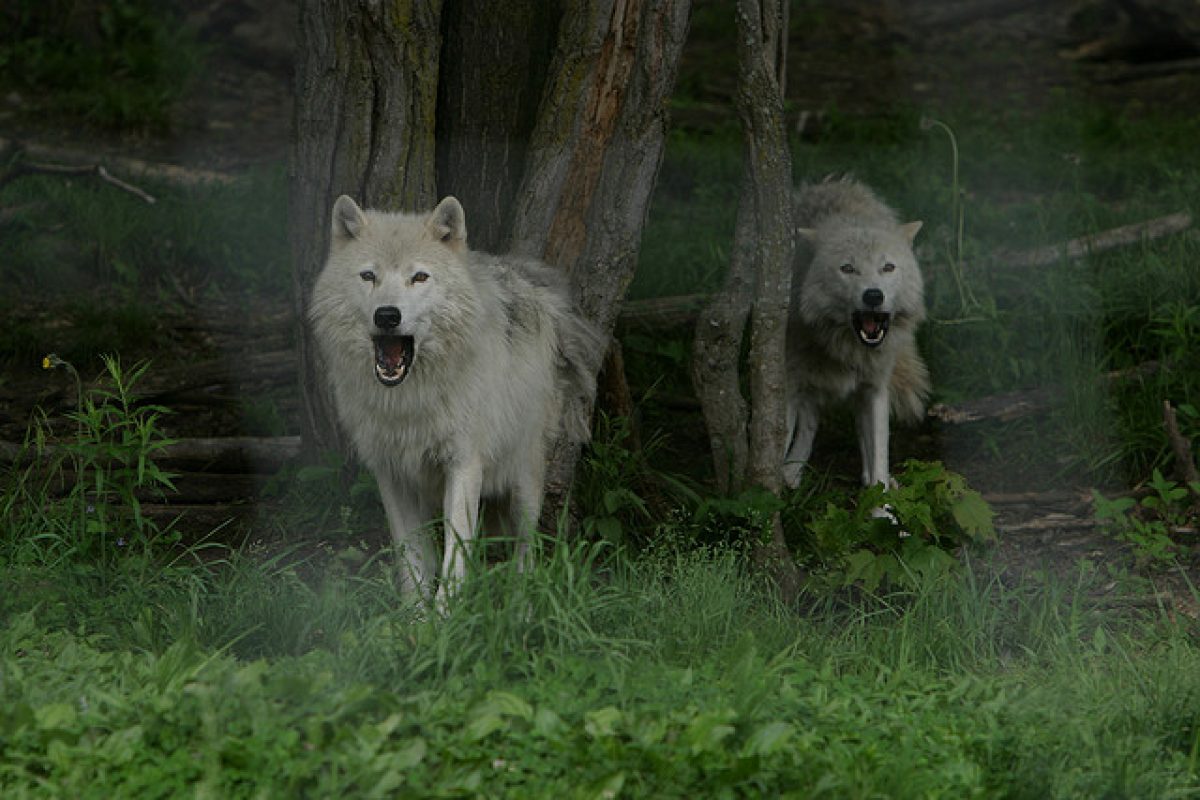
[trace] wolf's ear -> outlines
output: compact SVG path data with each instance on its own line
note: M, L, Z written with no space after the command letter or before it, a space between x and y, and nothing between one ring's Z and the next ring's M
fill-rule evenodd
M914 221L900 226L901 233L912 243L923 225L923 221Z
M335 202L332 213L332 228L334 240L359 238L367 224L367 219L355 201L346 195L340 195Z
M804 228L798 227L794 229L798 241L803 241L811 245L816 243L816 230L812 228Z
M458 200L452 196L447 196L433 209L427 222L427 230L435 239L444 243L452 249L457 250L464 247L467 235L464 210Z

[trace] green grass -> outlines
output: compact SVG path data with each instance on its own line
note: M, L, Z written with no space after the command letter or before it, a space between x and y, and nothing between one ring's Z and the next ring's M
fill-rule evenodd
M285 211L285 178L282 168L255 171L229 185L203 186L187 189L147 180L140 185L158 199L152 206L103 182L85 178L65 179L41 175L19 179L0 191L0 202L15 209L5 234L8 256L0 267L2 280L19 290L45 293L52 290L63 296L99 287L143 297L170 290L176 284L226 291L286 293L290 286Z
M30 108L43 118L60 117L73 124L81 120L95 127L142 130L162 130L170 127L174 107L199 69L203 53L191 32L183 29L176 13L155 0L116 0L104 3L78 3L67 0L17 0L0 18L0 86L19 92Z
M100 586L81 569L5 566L0 576L11 590L0 603L0 786L7 796L152 796L199 792L228 797L289 794L549 796L820 796L963 797L1185 796L1198 790L1196 720L1200 714L1200 654L1190 633L1154 616L1134 624L1088 611L1085 584L1004 586L994 579L941 580L907 594L847 603L827 601L802 614L783 607L729 550L667 552L634 560L578 545L560 547L525 576L502 564L472 578L445 617L425 617L399 597L381 568L350 575L329 560L314 581L299 580L296 566L230 553L214 567L125 565Z

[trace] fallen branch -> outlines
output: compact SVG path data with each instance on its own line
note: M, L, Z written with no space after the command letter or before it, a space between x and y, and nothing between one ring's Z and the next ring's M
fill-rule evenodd
M996 257L996 261L1010 267L1026 268L1052 265L1063 260L1073 260L1146 241L1157 239L1183 231L1192 226L1193 218L1187 211L1173 214L1072 239L1066 242Z
M679 327L693 324L699 312L711 299L711 295L703 294L689 294L625 302L622 307L618 317L618 327L624 330L636 328L651 329L659 329Z
M20 177L36 174L44 174L68 176L82 176L93 175L110 184L141 199L149 204L154 204L157 200L145 191L112 175L102 164L91 164L78 166L58 164L26 162L21 162L12 167L0 177L0 189Z
M1098 78L1101 83L1121 83L1193 72L1200 72L1200 57L1153 63L1124 66Z
M1096 520L1059 512L1053 512L1036 518L1019 522L1006 524L1002 523L995 526L1003 534L1041 532L1055 530L1070 530L1093 529L1098 527Z
M1047 411L1061 398L1064 392L1060 387L1039 387L1012 391L977 398L953 405L944 403L936 403L928 409L926 416L947 424L963 424L989 420L1005 422ZM1128 369L1106 372L1100 380L1106 386L1130 379L1147 377L1156 373L1162 369L1162 363L1155 361L1148 361Z
M994 20L1006 17L1038 5L1037 0L973 0L973 2L964 2L948 4L917 19L920 26L934 28L959 27L985 19Z
M108 168L115 169L127 174L151 178L177 184L191 186L212 183L227 185L237 181L236 175L210 170L184 167L177 165L152 162L124 156L106 155L101 159ZM15 150L35 159L76 165L97 163L96 152L83 152L70 149L0 138L0 153Z
M259 474L274 472L286 463L298 457L301 451L301 440L299 436L275 437L226 437L181 439L161 450L154 459L157 464L173 469L188 469L196 471ZM29 458L32 454L29 449L18 443L0 441L0 459L9 462ZM44 455L53 456L60 450L56 445L47 445Z

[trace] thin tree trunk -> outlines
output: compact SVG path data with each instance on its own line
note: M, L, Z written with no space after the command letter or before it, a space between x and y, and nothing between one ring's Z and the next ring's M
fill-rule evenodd
M757 225L755 211L755 190L747 171L742 180L731 260L723 288L699 314L695 329L692 365L693 386L702 408L712 452L717 490L725 494L734 493L743 487L748 461L747 428L749 409L741 392L739 370L742 342L756 287L755 273Z
M791 163L784 124L780 51L786 46L788 0L738 0L739 53L738 109L745 132L747 175L754 188L757 224L757 276L749 358L751 405L748 482L777 494L782 490L782 463L785 433L785 338L790 296L794 239L791 206ZM790 600L798 591L798 574L786 546L778 513L771 520L770 541L759 546L756 559L774 572L784 597Z
M289 218L294 274L294 303L299 326L300 380L304 390L304 438L309 452L326 449L346 450L336 428L332 402L320 377L319 357L304 317L311 289L328 253L330 208L338 195L346 193L369 206L414 209L434 203L434 124L438 82L439 28L442 0L414 0L384 4L367 0L301 0L296 79L295 135L291 163Z

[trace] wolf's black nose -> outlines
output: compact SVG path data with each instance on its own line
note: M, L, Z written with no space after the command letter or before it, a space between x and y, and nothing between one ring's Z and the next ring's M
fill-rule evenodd
M378 328L388 330L398 327L401 321L401 312L396 306L382 306L377 308L374 313L374 323Z
M882 304L884 300L884 294L879 288L871 288L864 291L862 298L863 304L869 308L876 308ZM378 311L377 313L377 324L378 322Z

